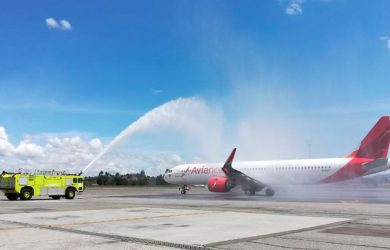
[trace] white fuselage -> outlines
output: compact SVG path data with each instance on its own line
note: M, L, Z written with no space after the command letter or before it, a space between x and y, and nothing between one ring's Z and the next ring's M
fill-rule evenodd
M232 167L246 175L268 185L287 184L311 184L323 182L327 178L333 175L350 162L353 158L330 158L326 159L314 159L292 160L268 161L255 161L233 162ZM185 185L206 185L210 177L226 176L222 169L223 163L216 163L212 164L186 164L173 167L170 172L165 174L164 179L171 184ZM388 163L368 170L364 175L380 172L389 169L390 165Z

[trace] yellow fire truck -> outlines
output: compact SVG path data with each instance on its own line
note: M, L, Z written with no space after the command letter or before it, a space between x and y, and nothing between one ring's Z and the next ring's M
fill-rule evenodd
M79 175L66 174L62 172L50 171L43 171L34 174L20 173L9 173L3 172L0 176L0 190L4 192L5 196L10 200L15 200L19 198L22 200L29 200L34 196L48 196L54 199L59 199L64 196L67 199L73 199L78 192L83 192L85 187L84 184L84 177Z

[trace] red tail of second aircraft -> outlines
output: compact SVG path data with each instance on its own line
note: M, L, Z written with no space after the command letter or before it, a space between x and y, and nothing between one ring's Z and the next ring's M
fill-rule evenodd
M388 153L389 146L390 140L390 116L382 116L366 136L361 142L358 149L352 152L348 157L361 158L369 158L373 159L382 158L386 158Z

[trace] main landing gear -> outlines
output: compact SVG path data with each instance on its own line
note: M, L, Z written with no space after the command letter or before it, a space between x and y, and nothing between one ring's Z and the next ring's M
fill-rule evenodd
M257 191L261 191L259 190L254 189L256 188L252 188L244 190L245 194L250 196L254 196L255 195ZM270 197L274 195L275 193L276 192L272 189L268 187L265 191L265 195Z
M274 195L275 193L275 191L273 189L269 188L268 187L265 191L266 196L270 196L270 197Z
M255 195L256 191L255 189L248 189L244 191L246 195L253 196Z
M182 195L183 195L187 194L185 193L190 190L190 187L187 185L182 185L184 186L180 186L179 189Z

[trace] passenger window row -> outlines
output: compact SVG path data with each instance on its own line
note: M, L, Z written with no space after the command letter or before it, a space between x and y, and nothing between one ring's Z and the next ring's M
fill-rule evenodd
M330 166L304 166L298 166L300 167L295 166L293 167L286 167L268 168L250 168L247 170L301 170L322 169L329 169L332 167Z

